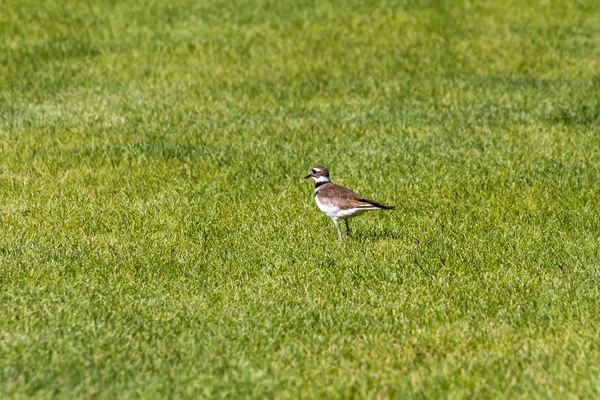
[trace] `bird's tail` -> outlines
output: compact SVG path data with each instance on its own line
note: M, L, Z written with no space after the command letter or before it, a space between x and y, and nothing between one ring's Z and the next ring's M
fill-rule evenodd
M362 200L367 203L371 206L373 206L377 208L378 209L388 210L392 210L396 208L395 206L381 204L371 200L365 199Z

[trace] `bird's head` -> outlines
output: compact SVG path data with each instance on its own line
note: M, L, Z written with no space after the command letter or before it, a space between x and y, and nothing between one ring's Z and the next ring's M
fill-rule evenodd
M330 181L329 176L329 172L327 168L323 166L316 166L311 169L311 174L305 176L305 179L311 178L313 179L317 182L328 182Z

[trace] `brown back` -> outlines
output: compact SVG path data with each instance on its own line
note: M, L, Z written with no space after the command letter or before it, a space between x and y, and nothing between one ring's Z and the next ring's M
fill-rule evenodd
M393 209L396 207L384 205L368 199L366 199L349 189L328 181L327 183L323 183L318 186L316 194L321 202L331 204L339 207L342 209L362 208L369 209Z

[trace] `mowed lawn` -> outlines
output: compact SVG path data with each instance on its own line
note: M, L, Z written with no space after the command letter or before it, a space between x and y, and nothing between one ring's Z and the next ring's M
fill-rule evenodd
M596 1L286 1L90 1L4 0L0 12L0 397L5 398L449 398L592 398L600 396L600 4ZM332 223L314 204L313 184L301 179L317 163L329 167L333 181L398 208L394 211L368 214L353 220L354 236L340 243Z

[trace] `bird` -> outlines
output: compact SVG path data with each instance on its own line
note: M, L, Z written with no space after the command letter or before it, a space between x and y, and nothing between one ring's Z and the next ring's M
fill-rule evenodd
M391 210L397 208L394 206L386 205L364 198L351 190L336 184L330 181L330 175L328 169L323 166L316 166L311 169L311 173L304 177L304 179L312 178L316 182L315 186L314 197L317 205L326 215L332 219L337 231L339 239L343 239L338 220L344 220L346 227L346 236L350 236L350 231L348 219L358 216L368 211L383 210Z

